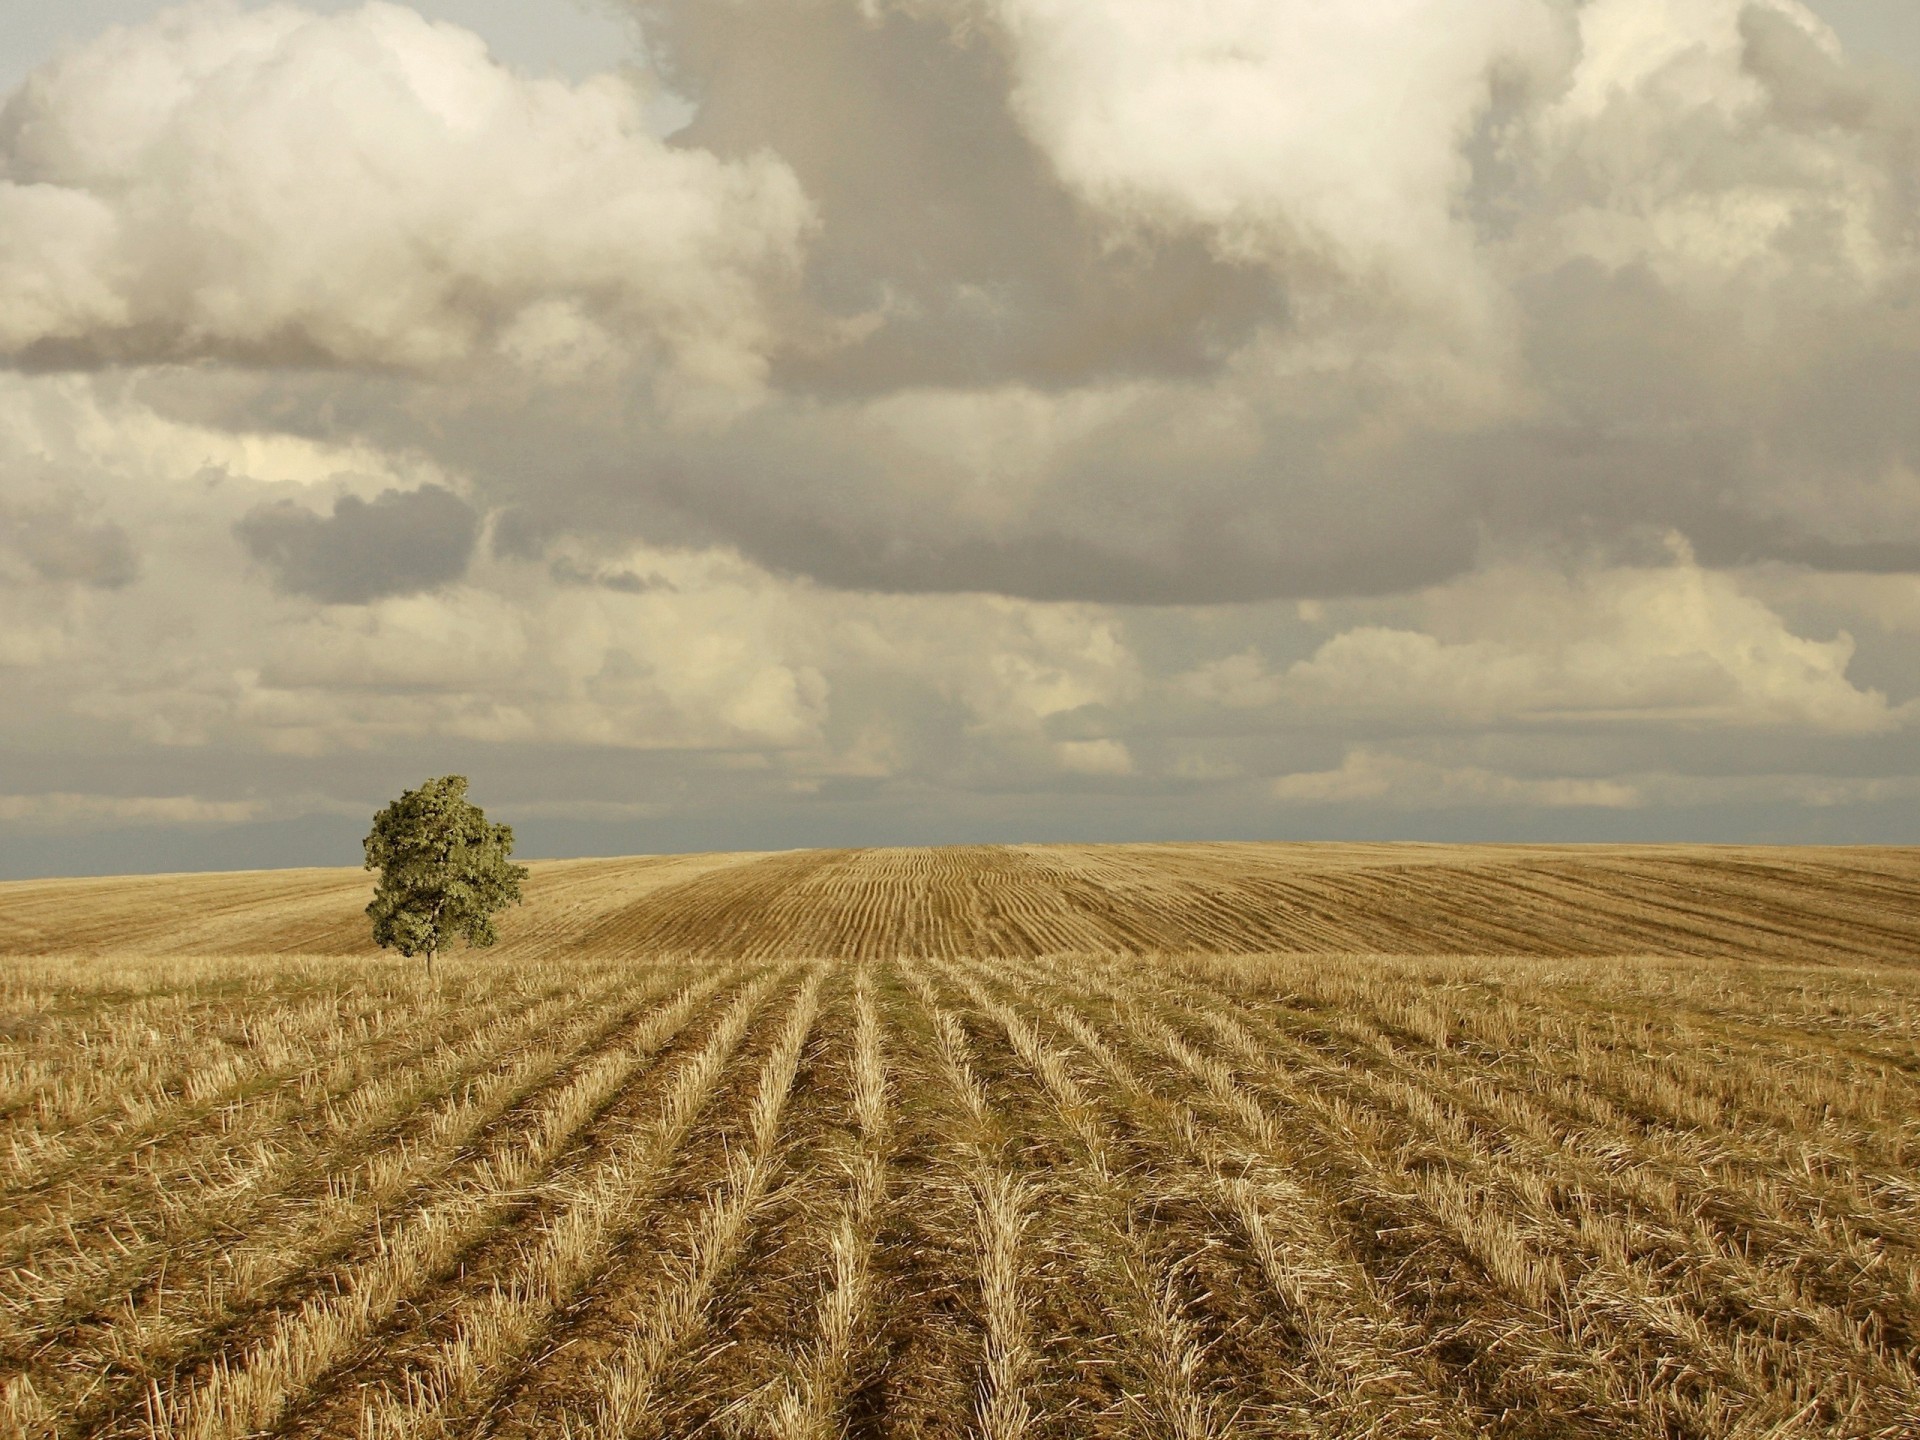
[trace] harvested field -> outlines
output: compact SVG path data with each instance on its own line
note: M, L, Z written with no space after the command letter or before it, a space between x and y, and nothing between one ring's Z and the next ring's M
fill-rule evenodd
M1920 852L1889 850L1219 845L806 852L543 863L494 951L449 954L439 986L364 941L368 876L345 870L0 885L0 1435L123 1437L981 1437L1901 1437L1920 1436Z

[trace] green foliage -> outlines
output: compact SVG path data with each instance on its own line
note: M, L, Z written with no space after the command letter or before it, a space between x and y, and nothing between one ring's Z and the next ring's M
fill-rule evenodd
M498 939L492 916L507 905L519 903L527 868L508 862L514 839L509 825L487 823L483 811L466 799L467 777L451 775L429 780L407 792L378 813L365 843L366 868L381 872L374 899L367 908L376 942L410 957L425 954L430 971L434 954L455 936L464 938L470 947L489 947Z

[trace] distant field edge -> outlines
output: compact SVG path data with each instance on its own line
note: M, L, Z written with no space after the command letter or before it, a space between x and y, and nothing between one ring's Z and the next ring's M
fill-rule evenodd
M729 852L573 858L532 862L527 904L504 917L500 958L591 953L747 960L1108 954L1476 955L1557 958L1639 955L1813 964L1911 965L1920 960L1920 846L1558 845L1222 841L1085 845L1027 844ZM363 911L373 880L363 869L344 867L26 880L0 883L0 955L371 955Z

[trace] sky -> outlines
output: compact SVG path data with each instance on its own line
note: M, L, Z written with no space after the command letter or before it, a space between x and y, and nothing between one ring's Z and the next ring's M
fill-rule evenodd
M0 876L353 863L373 809L426 776L458 770L529 855L933 842L1235 838L1920 843L1920 6L1891 0L655 0L0 2Z

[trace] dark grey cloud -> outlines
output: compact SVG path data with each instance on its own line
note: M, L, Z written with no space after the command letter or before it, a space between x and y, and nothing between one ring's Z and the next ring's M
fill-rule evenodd
M871 327L857 339L796 344L776 354L776 377L788 389L832 394L871 394L908 386L1025 383L1051 388L1117 376L1210 374L1258 325L1285 321L1286 286L1262 265L1223 261L1195 237L1121 239L1066 192L1009 108L1008 57L992 30L936 8L752 2L741 4L672 3L648 8L650 34L672 80L699 108L675 142L742 159L771 149L794 169L822 221L808 248L806 280L811 301L829 316L864 316Z
M466 501L445 488L429 485L413 491L386 490L370 502L348 494L335 501L331 515L323 517L289 500L258 506L239 521L235 532L251 557L268 570L277 589L335 604L360 604L388 596L411 594L433 589L464 577L478 539L481 518Z
M1236 602L1277 597L1391 593L1430 583L1471 565L1480 527L1453 491L1418 470L1362 465L1343 473L1326 464L1316 427L1274 425L1251 437L1245 452L1225 455L1185 448L1174 403L1149 405L1094 435L984 517L972 506L967 477L936 452L854 445L812 413L775 410L743 426L717 453L680 455L652 475L648 490L705 533L731 541L773 568L850 589L912 593L986 591L1037 599L1151 604Z

